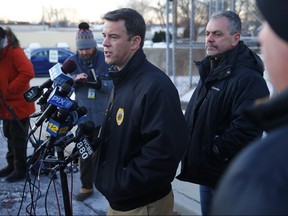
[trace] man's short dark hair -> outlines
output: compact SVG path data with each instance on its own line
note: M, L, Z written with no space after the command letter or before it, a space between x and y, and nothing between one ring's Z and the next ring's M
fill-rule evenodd
M137 35L141 37L141 40L140 47L143 47L146 31L146 26L145 22L143 18L136 10L129 8L122 8L106 13L103 17L104 20L113 21L125 20L125 25L129 38L130 39Z

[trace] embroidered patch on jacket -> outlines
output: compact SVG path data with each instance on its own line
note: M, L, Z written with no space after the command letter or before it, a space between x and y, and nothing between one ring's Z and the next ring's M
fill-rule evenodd
M121 125L124 119L124 109L123 108L119 108L116 115L116 121L119 127Z

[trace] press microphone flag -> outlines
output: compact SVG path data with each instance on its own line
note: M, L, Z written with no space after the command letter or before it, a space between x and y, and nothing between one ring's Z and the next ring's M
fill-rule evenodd
M92 156L93 154L93 150L90 143L89 138L86 136L91 136L91 133L93 133L94 126L95 126L93 122L92 121L88 121L82 124L79 124L79 129L78 133L75 137L75 146L80 154L80 157L84 160Z
M72 78L66 75L66 74L62 72L61 65L62 64L58 63L53 66L53 67L49 69L49 73L51 81L54 81L52 82L58 85L61 85L67 81L68 80Z
M47 101L48 103L53 105L59 108L66 109L66 110L70 110L71 108L75 103L75 101L70 100L72 99L67 98L67 95L62 96L62 95L55 93L58 91L58 87L56 87L52 92L49 97ZM65 82L64 84L66 84Z

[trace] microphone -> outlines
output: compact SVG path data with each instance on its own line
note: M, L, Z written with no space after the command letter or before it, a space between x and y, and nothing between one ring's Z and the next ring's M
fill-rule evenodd
M66 146L70 144L72 142L79 141L81 137L85 134L90 133L92 132L94 127L94 123L91 124L91 122L85 122L83 125L81 122L81 130L77 130L82 132L79 134L78 132L78 136L74 137L75 136L70 134L64 137L60 138L60 140L56 142L58 143L60 142L64 143L64 146ZM69 130L70 130L81 121L82 118L87 114L87 110L86 107L82 106L81 106L76 111L70 112L66 121L69 122ZM63 110L62 111L63 113Z
M74 60L68 60L63 63L64 66L65 63L65 68L63 71L63 66L61 68L61 64L59 63L55 64L52 68L49 69L50 78L52 82L58 84L56 85L61 85L68 80L72 78L66 75L68 73L74 72L72 71L76 70L77 66Z
M65 109L61 108L53 115L52 113L52 116L49 120L48 125L46 129L46 132L50 134L52 136L56 138L65 136L69 130L69 122L65 122L65 119L66 121L69 114L69 111Z
M59 108L62 108L68 110L73 110L73 111L77 109L78 107L78 105L76 101L72 101L69 97L68 99L67 97L71 90L71 86L66 83L62 84L65 85L70 86L70 89L69 93L63 96L59 94L55 93L58 91L58 87L55 88L48 99L48 103L53 105Z
M78 121L73 121L71 120L71 116L69 116L70 112L69 111L65 109L59 108L57 112L50 117L49 121L48 126L46 130L51 136L50 135L49 141L47 145L48 150L53 145L55 145L55 140L56 142L59 137L62 137L66 135L70 129L74 127L73 122L77 122ZM87 111L85 107L84 108L80 108L78 109L79 115L82 115L87 113ZM84 146L88 149L87 151L89 151L89 150L88 143ZM68 142L65 144L69 144ZM90 149L92 149L91 146Z
M66 75L64 74L70 73L76 70L77 68L76 62L72 60L68 60L63 63L62 68L59 62L55 65L50 69L49 68L50 79L46 80L42 85L38 86L34 86L29 89L25 92L24 93L24 97L27 102L33 102L37 100L43 93L43 91L46 87L48 89L52 87L52 85L54 82L59 85L61 85L65 82L66 82L70 85L72 79L73 83L71 85L75 84L74 83L73 79ZM50 72L51 69L51 74Z
M35 124L31 130L29 134L29 136L33 134L41 124L57 110L57 106L55 106L55 102L54 104L49 104L48 106L42 114L36 121ZM66 83L65 83L59 88L58 86L56 89L55 94L57 94L64 97L65 96L67 96L69 94L71 90L71 86ZM71 106L72 108L72 105Z
M83 124L79 124L79 129L78 133L75 137L75 143L76 143L74 148L73 150L74 152L75 148L77 149L79 153L81 158L84 160L91 156L93 154L93 150L90 143L89 138L90 137L95 125L94 124L92 121L88 121Z
M91 136L91 132L92 133L95 126L94 122L92 121L87 121L78 125L77 133L75 137L75 142L79 142L82 137L84 136L88 137Z
M59 138L55 143L55 146L61 146L65 148L67 146L74 141L75 138L72 132L69 133L63 137Z
M78 128L76 132L77 134L75 137L74 135L70 133L71 134L66 135L55 142L55 145L59 143L64 144L65 147L69 145L70 143L75 142L79 142L82 137L85 136L90 137L92 132L93 132L94 124L92 121L90 121L78 125ZM77 149L78 148L74 147L73 151L74 153Z
M85 106L80 106L82 107L78 107L76 111L70 112L69 116L70 120L70 122L72 122L73 127L78 124L84 119L85 119L86 113L87 115L87 110Z
M87 109L85 107L81 107L74 111L71 112L65 109L60 108L49 120L48 126L46 130L49 134L55 137L62 137L66 135L68 131L72 129L77 123L79 119L87 113Z

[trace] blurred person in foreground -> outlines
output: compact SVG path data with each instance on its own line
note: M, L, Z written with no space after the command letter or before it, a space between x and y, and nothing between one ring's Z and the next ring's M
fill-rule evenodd
M107 215L172 215L174 203L172 187L171 183L174 179L178 165L187 146L188 137L187 128L181 106L178 91L167 75L147 60L143 50L143 46L146 30L146 25L142 16L135 10L128 8L117 9L104 14L103 41L105 60L110 65L109 74L113 81L114 85L99 138L101 143L97 150L95 160L95 171L94 182L96 187L107 199L109 203Z
M34 76L34 71L33 66L21 47L18 39L9 27L4 30L1 26L0 28L0 66L1 70L0 89L0 119L3 119L3 129L4 135L7 139L8 151L6 155L6 160L8 164L6 167L0 170L0 177L6 177L5 181L12 182L19 181L25 178L27 169L26 165L27 155L28 133L29 131L29 116L35 112L35 104L27 102L23 97L24 92L30 88L29 82Z
M221 11L212 15L206 27L206 52L207 56L204 60L196 62L200 77L200 80L190 100L186 110L185 115L189 130L189 146L182 162L181 173L176 177L180 180L195 183L200 185L200 197L202 214L207 216L213 197L214 191L223 173L230 162L240 150L249 143L257 138L262 136L263 130L253 125L243 114L243 109L252 105L256 99L269 96L269 91L266 82L263 77L264 67L260 57L251 50L240 40L241 30L241 21L238 15L231 11Z
M239 155L231 165L224 176L216 192L214 201L212 207L212 215L288 215L288 166L287 162L288 148L288 67L287 61L288 51L288 38L287 21L288 1L284 0L257 0L257 4L265 19L263 23L262 28L258 36L267 71L271 81L278 93L269 100L264 102L255 104L251 109L247 110L247 116L258 126L267 132L267 136L261 140L252 143L245 149Z
M105 109L107 105L110 92L113 86L112 81L107 79L102 81L100 77L107 77L109 65L105 63L103 51L99 50L98 48L92 32L88 23L83 22L78 25L79 30L76 35L76 42L77 54L65 60L74 60L78 68L70 74L73 78L75 82L74 89L75 87L75 99L79 106L85 106L87 109L87 113L85 119L81 124L85 124L85 121L91 121L95 124L91 139L96 141L99 130L103 120ZM92 156L85 159L80 158L80 178L82 186L79 193L76 196L76 200L83 201L93 194L93 169ZM76 134L79 133L80 127L76 130Z

